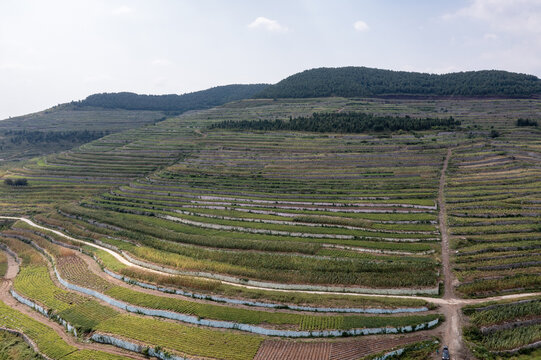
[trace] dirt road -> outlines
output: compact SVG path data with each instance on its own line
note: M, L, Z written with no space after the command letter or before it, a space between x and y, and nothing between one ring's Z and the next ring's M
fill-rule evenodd
M441 331L443 344L449 346L450 351L454 358L464 360L475 359L469 353L463 342L462 335L462 306L506 299L518 299L535 295L539 296L541 293L514 294L481 299L458 299L453 291L456 280L451 270L449 235L446 222L447 218L444 193L446 180L446 176L449 160L452 154L452 150L448 149L443 165L439 183L438 203L439 211L439 225L442 238L441 244L442 252L441 257L444 280L444 293L442 298L401 295L385 295L350 293L332 293L336 294L344 294L361 296L384 297L409 299L413 298L428 301L440 305L442 312L446 318ZM23 221L29 225L38 229L50 231L69 240L88 245L108 252L123 264L163 275L171 276L171 274L164 272L147 268L133 263L120 254L110 249L82 240L71 237L59 231L39 225L26 218L0 216L0 219L10 219ZM1 287L0 300L34 318L39 317L38 321L43 321L40 314L26 308L20 309L21 305L12 298L5 290L9 287L8 280L4 280ZM72 344L73 340L66 334L61 326L57 324L56 330L68 343ZM12 269L17 265L10 256L11 261L8 271L9 276L15 277L17 271ZM230 285L256 289L265 289L267 288L224 282ZM328 293L330 292L307 291L298 290L292 292L310 293ZM92 347L96 344L87 344L88 348L104 350L102 346L98 348ZM293 291L287 290L268 289L275 291ZM81 348L82 344L78 343L73 345ZM54 327L55 322L49 326Z
M13 279L15 278L19 270L19 266L13 257L8 254L8 268L5 277L0 280L0 301L15 310L33 319L46 325L51 328L68 344L79 349L94 350L122 356L131 359L145 359L145 357L132 352L125 351L113 346L107 345L103 345L91 342L83 342L79 341L73 336L67 333L63 326L49 319L27 306L20 303L10 295L9 289L11 288Z
M400 295L367 294L348 292L331 292L300 290L284 290L246 285L221 281L225 284L252 289L259 289L275 291L320 294L350 295L368 297L382 297L402 299L421 299L439 305L468 305L481 303L490 301L494 301L510 299L517 299L525 297L541 295L541 292L505 295L479 299L461 299L454 296L439 298L422 296ZM131 262L120 254L112 250L93 243L71 237L59 231L39 225L29 219L21 217L12 217L0 216L0 219L9 219L22 221L38 229L50 231L69 240L97 248L107 252L113 256L119 261L124 264L135 268L162 275L169 276L174 276L169 273L140 266ZM451 273L449 266L448 268L449 273ZM449 258L447 253L447 262Z

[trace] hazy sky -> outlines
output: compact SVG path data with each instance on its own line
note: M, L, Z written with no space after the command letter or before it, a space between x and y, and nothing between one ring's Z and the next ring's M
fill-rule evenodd
M95 92L129 91L155 94L188 92L231 83L274 83L291 74L310 68L326 66L334 67L351 65L439 73L465 70L498 69L528 73L541 77L541 0L405 0L309 1L281 0L261 1L149 0L145 1L89 0L0 0L0 119L44 109L56 104L81 99Z

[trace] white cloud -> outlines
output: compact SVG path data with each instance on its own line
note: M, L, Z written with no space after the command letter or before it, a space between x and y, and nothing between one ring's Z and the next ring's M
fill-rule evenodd
M253 22L248 25L249 28L255 28L253 29L261 28L266 30L270 32L283 33L287 32L288 28L275 20L273 20L263 17L257 17Z
M454 13L447 14L443 16L444 19L449 20L461 18L467 18L483 22L487 24L495 30L519 35L524 34L541 34L541 1L537 0L471 0L469 5L460 9Z
M157 66L167 66L172 64L172 62L170 60L162 58L157 58L151 61L151 63L152 65Z
M497 40L499 38L498 35L491 33L488 33L484 34L483 38L486 40Z
M127 6L121 6L112 10L112 13L115 15L127 15L131 14L135 12L135 9L132 8Z
M369 27L367 23L361 20L357 20L353 25L353 26L356 31L363 32L369 30Z
M491 49L486 49L484 53L479 54L479 61L493 68L503 68L514 71L539 74L539 60L541 56L541 0L469 0L468 4L454 12L442 16L443 19L453 23L458 27L462 26L461 22L469 21L482 28L481 38L477 37L477 41L483 41L485 46L489 41L502 40L491 44Z

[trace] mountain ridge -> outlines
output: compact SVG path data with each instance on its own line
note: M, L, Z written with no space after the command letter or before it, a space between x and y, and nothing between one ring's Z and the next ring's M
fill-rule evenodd
M292 75L266 88L255 96L262 98L304 98L338 96L343 97L482 97L530 97L541 94L541 80L535 76L498 70L489 70L458 72L439 75L435 74L377 69L375 68L348 66L350 67L327 68L327 67L310 69Z
M130 92L100 93L90 95L83 100L71 102L77 107L96 107L114 109L163 111L179 113L192 110L214 107L230 102L243 99L250 98L263 90L269 84L230 84L232 85L217 86L204 90L182 94L167 94L163 95L141 94Z

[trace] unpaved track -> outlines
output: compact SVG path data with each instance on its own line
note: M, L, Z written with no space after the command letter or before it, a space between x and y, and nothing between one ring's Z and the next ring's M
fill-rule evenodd
M440 176L438 197L439 215L438 215L440 231L442 239L441 244L441 254L444 280L444 289L443 300L451 301L456 299L454 291L454 276L451 270L450 263L449 235L446 220L447 222L444 193L448 163L452 153L452 149L448 149L443 165ZM469 359L463 341L460 320L460 306L455 303L443 303L442 310L445 316L446 320L444 324L443 339L442 337L443 344L448 346L451 354L460 359Z
M79 349L94 350L122 356L132 359L146 359L145 357L137 355L136 353L125 351L113 346L88 342L82 342L76 341L76 338L68 334L65 330L63 326L49 319L25 305L20 303L10 295L9 290L12 285L12 281L17 275L19 270L19 266L12 256L6 253L8 258L8 269L4 278L0 280L0 301L15 310L28 316L33 319L46 325L51 328L68 344Z
M444 328L442 340L443 344L448 346L451 354L457 359L473 359L464 345L462 335L461 312L461 306L462 301L458 303L454 290L456 282L453 272L451 271L450 258L450 253L449 234L447 226L447 218L444 193L446 180L446 176L449 160L452 154L452 149L448 149L443 165L440 177L439 186L438 199L439 215L438 215L440 231L442 239L441 244L441 253L444 282L444 289L443 300L449 301L441 305L441 309L445 316Z
M270 288L253 286L227 282L226 281L214 280L219 281L225 284L251 289L260 289L273 291L319 294L350 295L368 297L382 297L402 299L421 299L439 305L451 304L460 305L465 305L476 304L490 301L494 301L510 299L517 299L530 296L536 296L541 295L541 292L533 293L515 294L492 297L480 299L459 299L455 297L449 298L441 298L422 296L400 295L367 294L348 292L330 292L302 290L285 290ZM29 219L21 217L14 217L0 216L0 219L9 219L22 221L38 229L49 231L69 240L93 247L107 252L116 258L117 260L126 265L149 272L167 276L176 276L169 273L147 268L133 263L118 253L112 250L93 243L71 237L59 231L39 225Z
M460 299L456 297L453 286L456 282L450 266L449 236L446 221L446 214L444 196L447 166L452 153L449 149L445 158L440 178L438 199L439 211L439 223L442 240L442 263L444 279L444 293L442 298L435 298L418 296L365 294L341 292L325 292L313 291L268 289L264 287L257 287L221 281L222 283L247 288L289 292L331 294L397 298L408 299L420 299L440 305L442 311L446 318L442 329L441 329L443 344L448 346L454 359L466 360L473 359L464 345L462 337L462 319L461 306L493 301L512 299L518 299L530 296L540 296L541 292L520 294L505 295L481 299ZM48 231L72 241L88 245L107 252L123 264L157 274L171 276L169 273L151 269L134 264L120 254L112 250L93 243L71 237L59 231L39 225L26 218L0 216L0 219L20 220L35 228ZM24 307L7 293L9 286L5 287L3 280L0 295L0 300L43 323L43 317L34 311ZM104 351L103 345L87 344L75 343L72 338L65 333L63 327L48 320L47 324L55 329L64 340L74 346ZM131 355L130 357L139 359L140 357ZM127 356L123 351L118 353ZM116 353L112 350L107 352Z
M444 193L448 163L451 156L451 150L449 148L443 164L439 184L438 202L439 210L439 217L438 215L440 231L442 238L441 246L443 271L444 277L444 292L443 299L453 299L455 298L453 286L453 275L450 268L449 251L449 241L448 230L446 222L446 213Z

